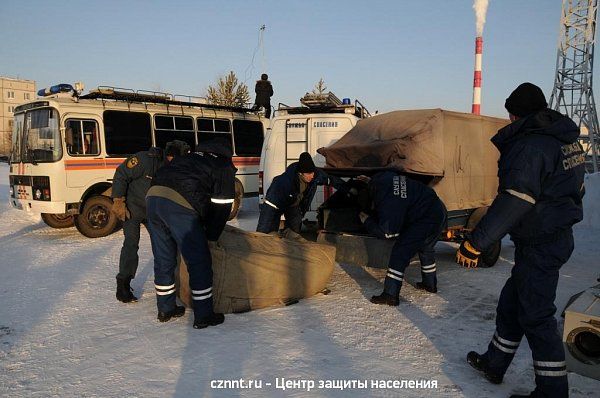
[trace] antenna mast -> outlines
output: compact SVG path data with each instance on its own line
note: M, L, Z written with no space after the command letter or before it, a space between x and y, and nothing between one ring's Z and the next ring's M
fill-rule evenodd
M588 172L598 172L599 162L600 130L592 88L593 66L593 58L598 0L563 0L560 27L560 34L557 57L555 81L549 107L554 109L572 118L580 126L580 135L579 139L586 152L586 168Z
M266 27L264 24L260 27L259 32L259 46L261 47L262 53L262 73L266 73L265 55L264 44L264 33L266 29Z

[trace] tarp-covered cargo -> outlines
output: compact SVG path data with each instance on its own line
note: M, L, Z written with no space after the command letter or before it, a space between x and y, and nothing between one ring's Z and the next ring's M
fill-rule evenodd
M293 239L253 232L247 232L227 225L218 242L210 245L213 264L213 290L214 308L216 312L228 313L241 312L277 305L284 305L306 297L312 296L324 290L333 270L335 259L335 247L307 241L301 238ZM181 259L178 274L178 296L190 308L191 302L187 268Z
M496 195L497 185L497 168L498 152L490 141L491 137L501 128L508 124L508 120L497 118L449 111L438 109L396 111L361 120L350 131L334 144L318 151L325 157L327 166L338 169L360 169L395 168L407 173L435 177L430 185L434 188L449 210L470 209L489 206Z

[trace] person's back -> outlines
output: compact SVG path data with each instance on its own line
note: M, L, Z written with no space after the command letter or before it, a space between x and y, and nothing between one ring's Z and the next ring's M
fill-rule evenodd
M545 109L510 125L496 136L493 141L500 149L501 155L499 162L500 192L510 189L517 189L535 201L533 209L523 216L509 232L512 237L517 240L544 239L569 228L583 218L581 190L583 186L585 154L577 141L579 130L576 124L569 118L553 110ZM515 165L527 166L516 172ZM531 184L530 181L538 181L540 176L544 176L541 181Z
M145 196L151 184L153 176L164 165L163 152L160 148L153 147L146 151L141 151L131 156L116 169L113 179L112 196L114 198L126 197L127 202L127 206L129 210L134 212L140 218L145 218Z
M375 174L371 179L370 188L372 191L374 210L377 214L377 217L384 232L389 235L399 233L405 225L410 225L429 215L429 210L434 203L439 202L439 199L433 189L418 181L392 171L388 171Z
M273 88L271 83L268 79L268 74L262 74L261 79L256 82L255 89L256 98L255 99L255 105L258 107L265 107L265 115L268 119L270 117L271 109L270 100L273 94Z

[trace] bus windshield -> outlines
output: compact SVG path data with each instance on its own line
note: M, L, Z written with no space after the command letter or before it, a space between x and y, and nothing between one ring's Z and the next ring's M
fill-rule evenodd
M54 162L62 159L62 147L59 126L59 118L58 113L55 109L49 108L38 109L15 115L15 121L13 129L13 147L12 162L29 162L33 163L44 162Z
M20 114L15 114L12 135L12 145L11 162L17 163L21 161L21 147L22 133L24 118L24 113L18 113Z

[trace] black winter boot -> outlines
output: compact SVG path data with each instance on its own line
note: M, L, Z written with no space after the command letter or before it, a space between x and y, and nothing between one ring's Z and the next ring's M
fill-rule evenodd
M133 302L137 302L138 298L133 295L132 290L130 286L131 277L124 278L126 279L117 278L117 285L116 296L117 300L126 303Z
M467 362L475 369L481 372L484 372L484 375L487 380L494 384L501 384L503 379L503 375L499 375L494 373L489 370L487 360L481 355L473 351L470 351L467 356Z
M166 322L170 320L172 318L177 318L183 316L185 313L185 307L181 306L177 306L172 310L167 312L163 312L159 311L157 317L157 319L161 322Z
M426 285L422 282L417 282L415 286L416 288L420 290L424 290L431 293L437 293L437 287L435 286L430 286Z
M195 319L193 326L196 329L201 329L205 328L209 326L215 326L220 324L224 322L224 315L221 313L213 313L211 315L197 319Z
M372 303L376 304L394 306L398 306L399 304L399 297L395 297L385 292L383 292L383 293L377 296L373 296L370 300Z

